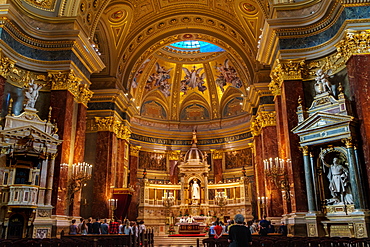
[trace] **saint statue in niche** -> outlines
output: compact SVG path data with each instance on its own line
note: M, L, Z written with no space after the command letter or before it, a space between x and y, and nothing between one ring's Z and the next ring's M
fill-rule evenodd
M26 92L25 91L25 96L27 100L25 106L27 108L34 108L36 101L39 95L39 91L42 87L43 86L36 83L35 84L33 78L32 80L29 84L29 86Z
M195 180L194 178L191 192L192 198L190 199L200 199L200 195L199 186L196 179Z
M325 167L328 167L329 169L327 176L329 180L329 189L331 193L332 198L327 200L328 204L338 205L343 204L353 204L353 198L351 192L350 184L349 179L349 172L346 166L342 164L342 160L336 156L332 160L332 164L328 164L324 159L321 153L320 157Z

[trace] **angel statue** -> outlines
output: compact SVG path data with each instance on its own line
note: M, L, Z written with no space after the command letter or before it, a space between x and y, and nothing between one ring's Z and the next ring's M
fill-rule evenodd
M315 81L316 79L315 87L315 91L319 94L326 92L334 93L334 86L330 83L331 82L327 79L330 78L329 73L330 75L332 71L330 68L328 71L324 72L323 69L319 69L316 73L316 76Z
M29 84L27 91L25 92L25 96L27 100L26 105L25 103L25 108L33 108L33 110L37 99L39 95L39 91L42 87L43 86L36 83L34 83L34 79L33 78Z

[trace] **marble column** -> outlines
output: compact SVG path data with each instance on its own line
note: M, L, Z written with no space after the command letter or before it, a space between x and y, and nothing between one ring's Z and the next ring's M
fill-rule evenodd
M213 168L214 174L214 182L217 183L218 183L218 182L223 180L222 175L222 159L213 159L213 166L214 170Z
M283 205L282 198L282 194L279 182L276 185L273 180L265 175L266 195L268 198L267 203L268 215L266 216L273 217L281 217L284 213L282 205ZM277 137L277 133L276 126L267 126L262 128L261 132L262 148L262 156L263 160L271 158L275 159L279 155L278 148Z
M369 95L370 87L370 55L353 55L347 62L347 70L351 94L350 98L352 98L355 104L355 112L357 113L357 117L359 121L359 130L362 141L361 146L363 153L364 159L363 161L366 166L364 170L369 178L370 176L370 111L367 109L370 109L370 99ZM370 184L368 181L366 185L366 190L369 191L370 189Z
M262 146L261 137L262 136L258 135L254 137L254 153L253 151L254 159L254 165L255 163L254 173L256 181L257 198L258 197L265 197L265 186L264 181L265 183L264 176L265 176L264 171L262 152ZM258 201L258 214L259 218L262 218L262 211Z
M360 182L360 175L358 172L356 158L354 149L352 141L349 139L345 139L347 140L344 140L346 146L347 152L349 171L349 177L351 186L351 190L353 197L355 209L364 209L364 203L365 205L364 199L364 195L361 183Z
M93 192L92 211L91 213L93 218L97 217L102 218L109 217L109 212L108 201L111 197L111 183L113 174L112 167L115 160L116 140L117 139L114 133L107 131L100 131L97 133L96 152L96 158L95 164L93 168Z
M85 142L86 124L86 117L87 107L81 103L79 103L77 112L76 131L75 138L74 149L73 164L85 162L84 161ZM72 212L71 212L73 216L79 216L80 214L81 200L81 194L82 189L74 193L73 197L74 197L72 208Z
M139 204L140 184L137 172L138 172L139 152L140 147L134 146L130 146L129 166L130 170L130 182L129 180L130 185L135 191L135 192L132 197L128 212L128 217L130 220L134 220L138 217L138 213L137 209Z
M285 147L286 158L291 160L291 165L287 167L289 184L290 184L290 190L292 194L291 201L291 213L300 212L307 212L307 204L304 177L304 170L302 164L303 162L301 153L299 149L299 137L290 131L298 125L298 118L296 112L298 105L298 98L299 96L303 97L304 93L303 88L302 81L298 80L296 81L283 81L281 88L281 110L282 114L278 113L277 115L282 116L282 121L277 122L277 125L283 124L277 127L279 129L284 128L284 135L278 138L284 138L280 143L284 143Z
M282 102L281 95L277 95L274 97L276 116L276 121L277 141L279 156L279 158L286 159L287 155L286 154L286 148L284 126L284 116L282 110Z
M39 186L40 186L38 193L38 205L44 205L45 195L45 191L47 182L48 174L48 159L46 159L42 161L42 165L41 166Z
M48 175L46 183L46 190L45 201L45 205L51 205L52 193L53 180L54 176L55 160L56 155L52 153L48 159Z
M73 95L69 91L65 90L55 90L51 92L50 106L52 107L52 114L51 119L56 121L58 127L58 131L59 139L64 141L58 147L58 155L55 160L55 163L53 188L52 205L56 205L53 214L62 215L66 215L67 202L69 201L67 197L67 193L68 173L60 173L60 164L64 163L68 164L70 163L71 149L71 143L73 116L73 106L74 102Z
M312 174L310 158L308 148L309 147L306 146L302 147L303 151L304 170L305 172L305 181L307 194L308 208L309 213L313 213L317 211L315 200L313 182L313 174Z

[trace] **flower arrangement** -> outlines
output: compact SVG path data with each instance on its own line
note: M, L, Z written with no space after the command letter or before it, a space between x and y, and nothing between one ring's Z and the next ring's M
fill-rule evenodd
M169 227L168 232L170 235L174 234L175 230L174 226L172 223Z
M203 229L204 234L205 233L208 233L210 228L209 227L208 223Z

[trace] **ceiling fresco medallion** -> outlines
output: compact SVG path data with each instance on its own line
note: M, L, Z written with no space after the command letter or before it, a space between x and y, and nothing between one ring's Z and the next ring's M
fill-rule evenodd
M25 0L28 4L39 9L41 9L47 11L53 11L55 10L56 0Z
M258 9L255 6L248 2L242 2L240 5L241 10L245 13L249 15L253 15L256 14Z

